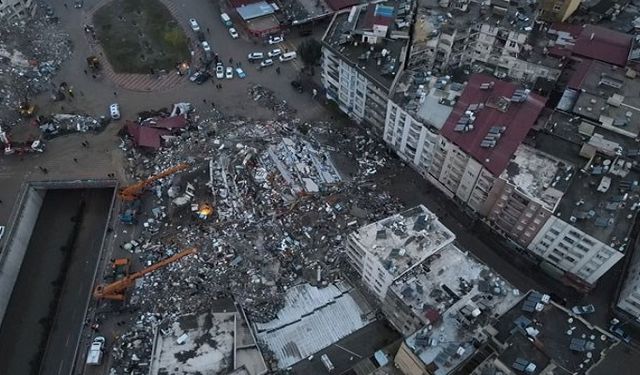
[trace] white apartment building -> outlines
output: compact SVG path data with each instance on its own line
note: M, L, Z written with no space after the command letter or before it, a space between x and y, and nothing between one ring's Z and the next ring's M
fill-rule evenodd
M624 256L621 252L604 243L574 226L552 215L530 244L528 249L554 267L563 272L568 282L583 284L587 289L595 284L598 279Z
M627 271L627 275L619 296L617 307L625 312L635 319L640 321L640 252L636 251Z
M346 242L346 253L348 261L361 276L363 281L380 300L384 299L392 282L420 264L433 254L454 241L455 235L441 223L436 216L425 207L421 205L411 209L365 226L348 235Z
M23 18L27 16L35 14L36 7L32 0L0 0L0 18L10 19L15 18Z

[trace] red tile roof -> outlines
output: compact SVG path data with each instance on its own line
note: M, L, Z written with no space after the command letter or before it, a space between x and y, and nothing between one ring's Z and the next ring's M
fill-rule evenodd
M144 127L137 124L131 121L127 121L125 125L127 132L133 139L136 146L156 149L160 148L161 144L161 135L168 134L168 131L149 127Z
M151 127L171 130L185 127L187 122L185 116L174 116L172 117L158 117L149 119L146 121L144 121L142 125Z
M336 11L359 4L359 0L326 0L327 3L332 10Z
M634 38L630 35L613 30L593 25L586 25L582 30L576 41L573 51L574 54L606 62L620 66L625 66L627 62Z
M479 74L473 74L470 78L468 83L441 131L442 135L455 144L482 164L493 174L497 176L505 169L516 149L520 145L535 122L544 107L547 99L531 92L523 103L511 102L505 112L490 107L486 104L502 97L509 99L518 87L514 84L498 80L490 76ZM465 133L453 130L460 119L471 104L485 104L484 108L476 112L472 130ZM482 148L480 144L492 126L504 126L506 129L494 148ZM494 82L493 88L487 90L480 89L480 84Z

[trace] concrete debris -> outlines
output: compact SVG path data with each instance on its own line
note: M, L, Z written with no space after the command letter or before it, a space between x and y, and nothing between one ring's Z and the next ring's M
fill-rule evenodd
M127 141L122 146L130 163L127 169L131 181L139 181L182 162L190 164L189 170L155 181L141 200L140 208L136 209L139 238L121 245L142 268L174 254L187 247L195 246L199 252L194 256L186 257L138 280L129 300L129 308L137 313L136 328L118 341L118 360L113 366L119 375L136 363L144 370L148 366L153 325L186 314L199 314L209 310L214 300L230 297L246 312L252 322L267 322L275 318L284 305L284 297L289 289L306 282L321 288L342 280L346 264L340 257L345 236L355 225L389 216L402 210L402 205L367 179L385 164L384 150L361 133L356 143L346 141L355 135L335 134L328 123L301 124L298 119L290 119L286 108L266 89L254 87L251 92L255 100L287 114L277 120L261 121L226 117L219 113L189 113L189 126L153 153L142 153ZM340 171L333 157L340 152L343 158L360 160L356 171ZM148 323L139 328L137 321ZM190 345L189 337L183 345Z
M38 9L36 16L31 18L27 21L21 20L0 23L0 98L0 120L6 128L10 129L22 122L19 111L20 106L42 92L57 88L51 81L52 77L59 69L63 62L69 58L72 50L72 46L69 36L53 23L51 17L45 17L43 9Z
M108 120L104 119L96 119L90 116L85 115L67 114L56 114L50 117L39 116L36 121L45 139L50 139L59 136L77 132L101 131L108 124Z
M272 90L259 85L256 85L249 88L249 96L260 105L273 111L278 117L278 119L285 119L293 117L297 113L295 109L289 106L285 100L278 100Z

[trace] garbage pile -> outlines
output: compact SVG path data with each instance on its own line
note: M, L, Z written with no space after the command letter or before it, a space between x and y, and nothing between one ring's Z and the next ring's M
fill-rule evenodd
M255 85L249 88L249 96L260 105L273 111L277 116L279 120L286 119L292 119L296 112L296 110L288 105L286 101L277 99L273 91L260 85Z
M2 99L0 103L0 121L9 128L19 123L19 116L18 111L25 99L29 100L39 93L52 89L51 80L62 64L71 55L72 45L69 35L65 33L51 21L51 17L46 17L43 10L39 9L34 17L27 20L6 21L0 22L0 95Z
M49 139L70 133L79 132L100 131L108 124L108 120L106 118L96 119L88 115L66 114L56 114L50 117L40 116L36 119L44 138Z

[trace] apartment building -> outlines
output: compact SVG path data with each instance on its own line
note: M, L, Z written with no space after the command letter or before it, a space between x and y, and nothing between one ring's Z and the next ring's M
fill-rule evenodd
M421 205L371 224L362 227L347 236L345 247L348 261L361 276L364 283L380 300L384 299L392 282L420 264L436 252L452 242L455 238L454 234L441 223L436 216L425 207Z
M0 18L9 19L19 18L23 18L34 14L36 9L35 3L31 0L0 0Z
M340 109L358 123L368 124L373 132L382 135L384 128L388 99L397 78L401 76L404 66L409 37L408 26L396 21L410 17L413 5L412 1L389 1L383 3L355 6L348 10L336 13L323 37L322 82L325 89L327 98L337 103Z
M539 4L539 19L548 22L564 22L577 10L582 0L541 0Z
M426 178L431 165L436 144L440 141L439 131L445 123L462 91L464 85L452 82L449 77L434 77L422 71L406 71L397 86L393 97L388 103L383 138L387 145L394 150L399 157Z

